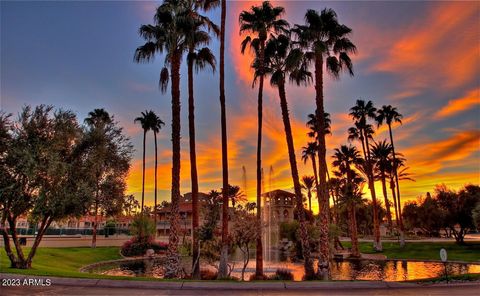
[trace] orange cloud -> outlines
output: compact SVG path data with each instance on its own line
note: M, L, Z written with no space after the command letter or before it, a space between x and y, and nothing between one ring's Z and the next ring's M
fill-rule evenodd
M479 56L478 42L471 42L478 39L479 30L478 21L479 5L473 2L456 3L442 3L437 5L424 17L413 23L403 31L397 42L392 46L386 58L375 66L374 70L400 73L408 77L408 85L410 89L430 87L434 82L436 86L451 88L461 85L472 80L478 72Z
M450 117L464 111L472 108L476 106L476 105L480 105L480 88L469 91L465 96L449 101L447 105L440 109L440 110L433 116L438 119L442 119L448 117Z

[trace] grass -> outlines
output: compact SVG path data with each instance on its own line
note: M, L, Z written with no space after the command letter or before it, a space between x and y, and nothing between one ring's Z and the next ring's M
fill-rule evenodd
M465 245L459 245L453 242L412 242L406 243L405 247L401 248L397 242L383 242L383 252L374 252L372 243L364 242L360 242L360 252L368 254L384 254L389 259L408 259L431 260L440 260L439 252L441 248L445 248L448 254L448 261L457 261L476 262L480 263L480 243L468 243ZM350 243L345 243L343 244L349 247Z

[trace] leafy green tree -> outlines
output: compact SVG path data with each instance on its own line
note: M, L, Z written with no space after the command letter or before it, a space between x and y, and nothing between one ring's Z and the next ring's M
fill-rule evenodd
M261 224L261 181L262 177L261 166L262 129L263 107L263 92L265 72L265 46L270 33L280 33L285 32L288 28L288 23L280 17L285 13L284 7L273 7L269 1L264 1L260 6L252 6L249 11L242 11L239 16L240 28L240 33L250 33L254 36L247 35L241 44L241 50L242 54L249 45L255 54L254 66L256 67L253 85L254 87L257 80L259 81L258 98L258 108L257 112L258 120L257 147L257 164L256 168L257 184L257 221L259 229ZM258 232L256 251L256 277L263 277L263 251L261 233L261 228Z
M103 109L95 109L89 113L85 120L84 135L81 141L78 151L84 154L90 168L88 175L94 189L94 195L91 212L94 218L92 241L92 247L96 248L96 240L98 225L98 215L112 216L121 213L123 209L123 203L125 199L126 183L126 178L129 172L133 149L133 147L128 137L123 134L123 130L109 113Z
M78 217L84 213L91 201L92 191L87 173L91 168L84 154L79 154L78 149L82 133L75 114L70 111L58 110L54 112L51 106L40 105L34 108L28 106L24 107L17 121L12 122L8 115L0 114L0 181L0 193L1 225L8 223L8 227L2 227L1 231L4 242L4 247L12 267L26 269L30 268L37 249L46 231L53 221L58 221L70 217ZM37 225L38 232L28 254L24 253L20 243L16 227L17 217L26 215L30 222ZM13 241L16 253L12 249L10 241Z
M329 262L330 258L328 241L329 219L329 197L327 183L326 141L324 132L326 128L325 116L321 116L325 113L324 104L324 68L333 78L338 79L341 72L345 71L353 76L353 65L349 55L356 53L356 47L348 37L353 30L345 25L339 23L336 12L331 9L325 8L320 12L310 9L305 13L305 25L295 25L293 30L297 36L298 44L306 50L306 56L314 62L315 74L314 80L316 93L315 98L316 110L318 145L319 179L317 193L321 202L320 213L320 242L319 246L320 258L318 262L318 269L317 273L320 278L325 279L329 279Z

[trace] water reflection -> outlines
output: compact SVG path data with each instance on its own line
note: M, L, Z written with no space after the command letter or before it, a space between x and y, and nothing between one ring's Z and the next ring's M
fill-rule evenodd
M331 275L333 280L357 280L390 281L400 281L421 279L444 276L444 266L442 263L430 262L415 262L403 260L389 261L355 260L347 261L335 261L331 262ZM162 262L150 260L140 260L135 262L123 263L117 267L103 272L103 274L129 276L144 276L149 277L162 278L164 273L163 271ZM304 274L302 262L265 262L264 271L266 275L270 275L274 274L276 270L280 268L289 270L293 273L295 281L301 281ZM480 273L480 265L476 264L468 264L448 263L448 275L455 275L469 273ZM251 261L247 267L245 274L245 279L255 272L255 262ZM230 275L240 278L241 274L240 261Z

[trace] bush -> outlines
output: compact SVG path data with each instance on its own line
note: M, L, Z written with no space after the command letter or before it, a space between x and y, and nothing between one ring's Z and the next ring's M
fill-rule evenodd
M290 270L281 268L276 270L275 274L268 278L271 280L293 280L294 278L293 274Z
M201 279L204 280L215 280L217 277L219 272L208 269L201 269L200 271Z
M141 256L145 255L146 251L149 249L153 249L157 254L161 252L167 250L168 244L160 242L155 241L152 237L134 237L124 243L121 249L121 254L128 257L135 256Z

